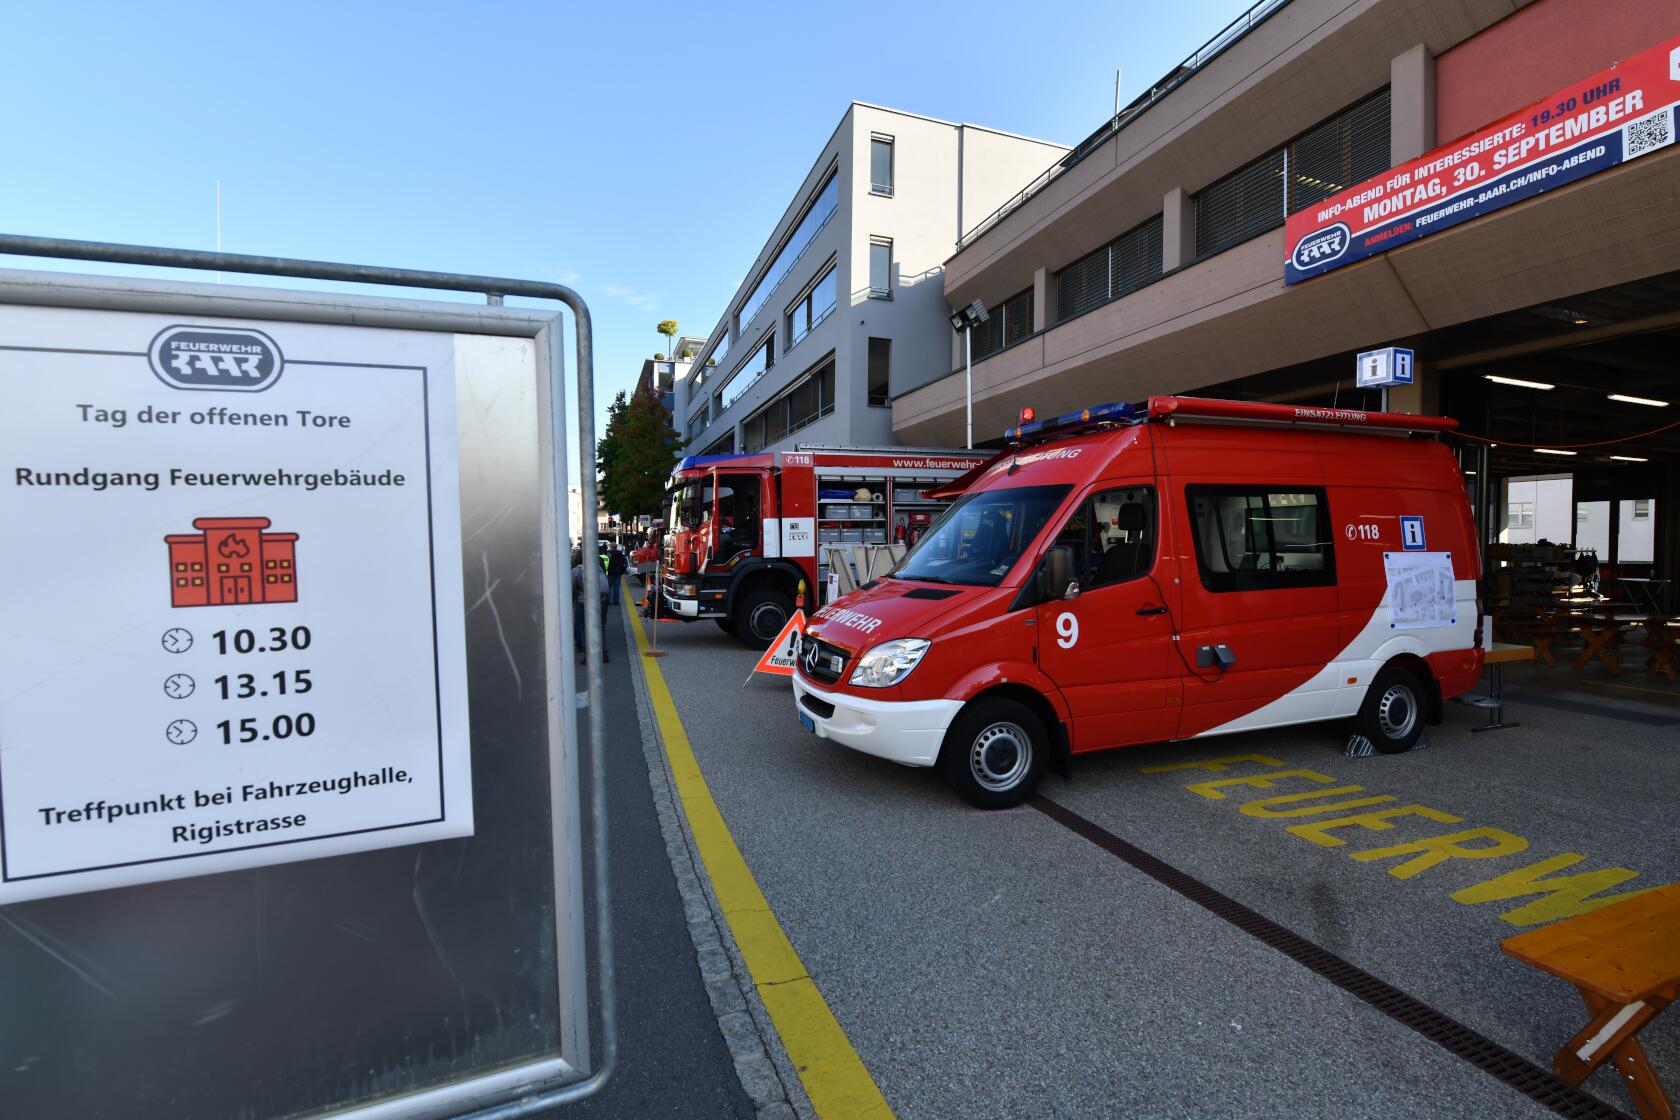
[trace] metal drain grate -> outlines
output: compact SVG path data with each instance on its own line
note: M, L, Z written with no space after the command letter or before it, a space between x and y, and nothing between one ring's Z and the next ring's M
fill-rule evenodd
M1172 890L1342 988L1411 1029L1560 1115L1574 1120L1631 1120L1618 1110L1493 1041L1124 840L1069 809L1040 795L1032 796L1029 805Z

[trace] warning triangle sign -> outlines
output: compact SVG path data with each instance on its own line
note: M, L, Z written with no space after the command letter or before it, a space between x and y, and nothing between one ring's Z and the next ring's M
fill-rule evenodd
M767 649L754 668L754 672L782 675L792 675L796 664L798 638L807 622L803 610L796 610L786 625Z

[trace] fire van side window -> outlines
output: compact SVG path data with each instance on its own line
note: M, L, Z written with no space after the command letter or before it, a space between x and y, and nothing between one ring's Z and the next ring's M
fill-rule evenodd
M1186 490L1192 520L1198 566L1203 585L1212 592L1275 590L1335 585L1335 568L1327 498L1323 489L1228 486L1189 486Z
M1155 493L1151 487L1135 486L1100 491L1087 497L1073 512L1052 543L1070 548L1075 556L1075 571L1083 591L1140 578L1153 569L1156 551Z

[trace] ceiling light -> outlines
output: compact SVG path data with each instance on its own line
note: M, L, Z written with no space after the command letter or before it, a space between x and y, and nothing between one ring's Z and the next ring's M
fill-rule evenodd
M1467 470L1462 473L1468 476L1476 476L1478 472L1471 470Z
M1484 375L1486 380L1500 384L1537 390L1552 390L1557 387L1553 384L1494 375Z
M1574 325L1584 325L1590 321L1585 318L1576 318L1572 320Z
M1608 399L1624 403L1635 404L1653 407L1668 407L1669 402L1654 399L1614 393L1608 395Z
M1640 463L1645 463L1649 461L1648 458L1618 455L1613 455L1608 457L1616 461Z
M1543 454L1561 456L1575 456L1577 452L1569 450L1565 450L1542 448L1533 449L1536 454Z

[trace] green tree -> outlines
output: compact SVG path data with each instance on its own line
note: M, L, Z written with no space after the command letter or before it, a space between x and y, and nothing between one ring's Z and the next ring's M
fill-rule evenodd
M657 332L668 339L665 353L672 353L673 351L669 341L677 335L679 327L677 319L660 321L656 328Z
M607 425L597 447L601 498L607 510L626 520L645 514L657 516L669 475L678 458L679 436L657 394L648 389L628 397L621 390L608 409Z

